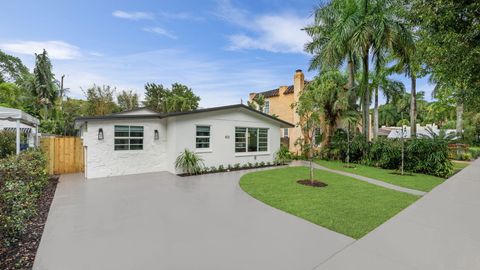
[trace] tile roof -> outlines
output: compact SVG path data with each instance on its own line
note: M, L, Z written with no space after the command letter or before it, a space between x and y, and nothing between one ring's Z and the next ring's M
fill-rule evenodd
M279 95L279 88L278 88L270 90L261 92L254 93L257 94L261 94L266 98L274 97ZM286 95L295 93L294 92L294 85L289 85L283 94ZM305 86L311 81L309 81L305 80L304 82Z

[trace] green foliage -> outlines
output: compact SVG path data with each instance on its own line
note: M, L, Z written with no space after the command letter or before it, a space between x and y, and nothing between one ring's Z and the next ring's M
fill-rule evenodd
M11 154L15 153L16 149L16 134L13 132L4 131L0 131L0 159L4 158Z
M201 172L203 167L204 167L203 160L200 156L192 151L185 149L176 159L175 164L175 168L180 169L182 169L184 173L186 173L190 175L195 174L197 174Z
M4 239L6 245L13 242L24 233L28 220L35 215L37 201L48 181L47 165L45 156L41 151L36 150L23 151L20 155L12 155L0 161L0 225L0 239Z
M0 50L0 83L7 82L14 82L18 84L22 84L25 78L29 76L29 72L28 69L22 62L19 58L6 54Z
M260 94L256 95L255 96L250 103L250 101L247 102L247 106L249 106L249 107L263 112L264 111L264 107L266 102L264 95Z
M275 161L281 164L285 164L291 161L292 159L292 153L290 152L288 147L284 145L281 145L279 150L276 152L275 157Z
M120 110L114 101L114 99L116 88L108 85L103 85L102 87L94 85L85 91L84 91L87 101L87 106L86 110L88 115L93 116L98 116L110 114L116 112Z
M145 84L145 101L142 103L149 108L155 110L159 112L176 112L189 111L197 109L199 104L200 98L193 93L192 89L184 85L177 83L172 84L171 90L167 88L160 84L150 83Z
M337 122L350 111L352 111L352 107L350 102L353 92L344 87L347 83L347 78L338 71L328 71L316 78L306 86L306 90L301 93L296 109L300 119L299 125L302 129L306 146L310 151L313 149L312 142L314 130L319 127L318 122L320 122L321 128L323 134L322 149L328 146L336 128ZM312 156L313 152L308 155Z
M218 170L219 172L223 172L226 171L225 167L223 165L219 165Z
M401 141L396 139L378 138L371 144L369 152L368 159L369 163L374 166L379 167L386 169L399 169L401 164L401 152L402 150Z
M453 166L448 157L449 150L448 149L448 140L443 139L417 138L408 142L405 153L406 155L406 160L405 167L407 171L422 173L442 177L448 177L453 171Z
M135 109L139 107L139 99L138 94L133 92L132 90L128 91L122 90L119 95L118 93L117 99L118 107L119 105L121 111L126 111Z
M58 98L60 94L58 87L56 83L54 75L52 71L52 65L45 49L41 54L35 54L36 61L33 76L29 82L27 82L28 88L35 98L35 106L39 116L43 120L48 119L51 115L53 109Z
M480 1L448 0L436 1L414 0L410 1L409 19L417 26L417 33L419 37L418 46L423 53L423 59L432 73L437 82L445 83L454 86L454 95L461 98L467 103L477 108L480 101L480 66L477 61L480 59L480 44L478 41L480 36L478 20L478 11L480 8Z

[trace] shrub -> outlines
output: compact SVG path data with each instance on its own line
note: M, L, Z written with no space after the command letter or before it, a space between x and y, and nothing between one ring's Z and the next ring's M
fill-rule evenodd
M219 165L218 170L220 172L224 172L225 171L225 167L223 165Z
M401 141L396 139L378 138L371 144L369 152L368 159L367 163L374 166L383 168L388 169L399 169L401 162Z
M441 177L448 177L453 171L453 165L448 157L449 150L448 147L448 141L442 139L430 138L419 138L408 141L406 148L406 157L405 168L410 171L415 172L433 175Z
M275 161L281 164L285 164L289 162L293 159L293 155L289 150L287 146L283 145L281 145L280 148L275 155Z
M216 172L217 170L218 169L214 166L211 166L209 170L211 172Z
M247 164L248 168L253 168L254 166L252 163L248 162Z
M175 167L181 169L186 173L190 175L195 174L197 174L201 172L203 167L204 167L203 160L201 157L192 151L185 149L176 159L175 163Z
M368 153L369 147L370 149L370 144L366 142L365 136L363 135L358 135L354 137L353 138L350 143L350 162L353 162L360 163L363 161L364 153Z
M267 162L266 165L267 166L271 166L272 165L271 162Z
M16 136L14 132L2 131L0 131L0 159L4 158L11 154L15 153L16 149Z
M243 163L242 168L245 169L249 168L249 165L248 164L244 164Z
M7 158L0 161L0 239L4 239L6 244L13 242L23 233L26 227L28 219L36 214L36 207L37 201L48 181L47 165L46 160L43 154L40 150L23 151L20 155L11 155Z
M264 167L265 166L265 162L260 162L259 165L260 167Z
M236 165L235 163L233 167L235 167L233 168L237 170L240 169L241 166L240 163L236 163Z
M227 164L227 171L231 171L233 168L233 166L229 164L228 166Z

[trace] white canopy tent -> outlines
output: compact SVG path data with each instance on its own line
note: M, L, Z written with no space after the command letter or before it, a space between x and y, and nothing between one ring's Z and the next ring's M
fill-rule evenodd
M34 135L34 147L38 146L38 130L39 120L36 118L20 110L16 109L8 108L4 107L0 107L0 130L15 130L16 134L16 153L19 154L20 152L20 133L25 133L30 135L30 136Z

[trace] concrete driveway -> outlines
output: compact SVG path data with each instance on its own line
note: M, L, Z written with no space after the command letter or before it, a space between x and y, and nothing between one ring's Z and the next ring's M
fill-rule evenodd
M237 183L243 171L182 178L168 173L157 173L87 180L81 175L64 175L60 179L34 265L34 269L56 270L93 269L157 269L256 270L278 270L282 269L311 270L331 256L352 243L353 239L331 231L270 207L254 199L242 191Z

